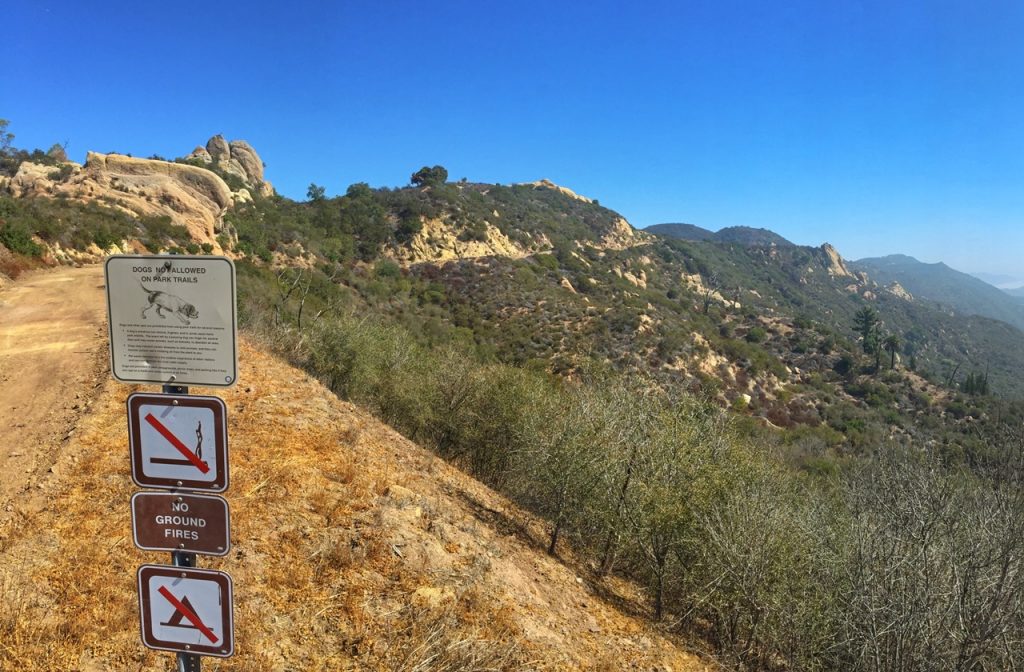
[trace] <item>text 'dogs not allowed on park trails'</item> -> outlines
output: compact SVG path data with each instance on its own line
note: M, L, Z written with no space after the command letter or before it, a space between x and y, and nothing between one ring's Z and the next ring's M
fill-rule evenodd
M235 267L227 257L162 255L158 256L115 256L108 257L105 266L110 342L111 370L115 379L126 382L228 387L237 381L237 324Z

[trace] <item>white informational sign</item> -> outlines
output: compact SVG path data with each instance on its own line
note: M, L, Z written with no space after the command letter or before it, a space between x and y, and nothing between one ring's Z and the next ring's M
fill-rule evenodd
M143 565L138 572L138 582L142 641L147 647L159 650L186 652L194 654L227 657L234 654L233 611L232 583L229 575L219 571L156 565Z
M127 402L130 451L133 481L143 487L151 487L222 492L228 488L227 416L225 403L217 397L193 395L173 395L136 393L129 396Z
M115 379L124 382L228 387L237 382L236 276L233 262L226 257L161 255L157 256L119 256L109 256L105 265L111 356L111 370Z

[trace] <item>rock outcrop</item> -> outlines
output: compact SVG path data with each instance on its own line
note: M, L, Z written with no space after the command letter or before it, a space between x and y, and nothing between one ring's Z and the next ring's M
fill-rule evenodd
M218 236L223 232L223 215L234 201L231 190L223 180L213 172L189 165L151 159L142 159L116 154L102 154L89 152L84 166L68 162L71 172L28 162L21 164L16 175L8 181L7 188L14 197L59 196L83 202L97 201L138 217L168 216L173 223L186 227L193 242L210 244L219 251Z
M511 240L492 224L486 223L485 233L482 240L461 240L456 230L439 219L428 219L423 222L422 229L406 244L392 247L388 252L389 256L402 263L438 262L489 256L500 256L516 258L524 257L534 252Z
M855 277L846 266L842 258L834 247L828 243L824 243L820 249L825 256L824 263L825 267L830 276L837 277Z
M520 183L515 186L529 186L538 189L549 189L557 191L571 198L588 203L594 203L593 199L580 195L569 189L556 184L547 179L542 179L537 181L526 183Z
M172 223L186 228L193 242L211 245L216 252L223 252L217 237L233 238L233 232L224 225L223 216L232 205L251 201L254 191L266 196L274 194L272 186L264 179L263 164L259 156L248 143L238 140L230 142L218 135L210 139L205 147L197 147L187 158L187 163L138 158L114 153L108 154L89 152L84 165L66 162L57 167L28 162L22 163L13 178L0 178L0 188L17 197L61 197L82 202L96 201L140 218L168 216ZM195 165L197 161L228 174L237 176L245 186L234 191L216 172Z
M615 220L612 226L602 237L599 244L595 246L599 249L617 250L621 250L633 247L648 242L652 239L651 235L634 229L626 220L620 217Z
M885 287L885 290L889 293L897 297L907 301L912 301L913 297L906 289L901 286L899 282L895 281Z
M240 178L250 191L256 191L265 197L274 194L272 185L264 179L264 165L256 151L246 142L242 140L227 141L223 136L218 134L210 138L205 147L198 147L186 158L197 159L226 173Z

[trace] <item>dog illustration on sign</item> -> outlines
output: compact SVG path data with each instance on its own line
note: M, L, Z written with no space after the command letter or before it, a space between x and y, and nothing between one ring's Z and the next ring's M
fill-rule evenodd
M147 294L148 305L144 307L141 314L143 319L147 319L146 312L156 307L157 315L166 320L165 312L169 312L179 319L184 325L190 325L190 320L199 318L199 314L195 306L175 295L158 290L152 290L148 288L140 280L140 285Z

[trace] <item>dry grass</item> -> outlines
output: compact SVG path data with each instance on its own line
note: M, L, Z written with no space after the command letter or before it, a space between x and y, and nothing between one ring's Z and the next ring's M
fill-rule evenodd
M233 551L224 559L202 558L199 565L229 571L235 582L237 656L226 660L207 659L206 669L255 671L378 670L639 669L701 670L707 665L589 590L569 567L544 555L513 530L543 529L497 495L332 395L304 374L245 343L241 353L242 384L222 394L229 407ZM56 488L50 507L2 532L5 562L0 567L0 670L170 670L171 655L146 650L139 644L135 570L142 563L167 561L164 554L136 551L130 538L129 499L136 488L130 482L123 403L131 388L108 381L76 434L74 452L81 456ZM515 524L496 525L483 511L497 512Z

